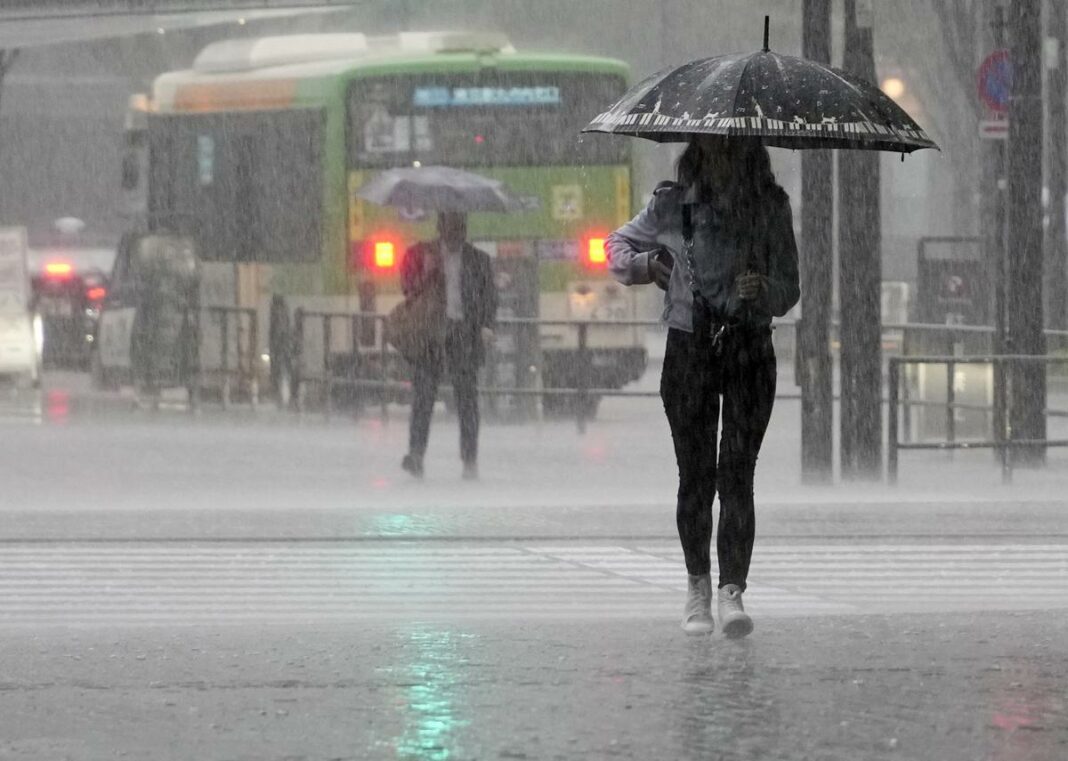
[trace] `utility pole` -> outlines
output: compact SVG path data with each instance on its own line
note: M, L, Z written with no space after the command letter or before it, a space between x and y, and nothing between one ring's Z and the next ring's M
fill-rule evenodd
M1010 343L1008 339L1006 310L1007 294L1006 238L1008 186L1007 180L1006 139L985 140L982 153L983 167L982 226L981 230L988 283L993 284L994 350L996 354L1010 354ZM987 54L1004 49L1006 44L1004 0L985 0L984 29L985 46ZM1004 365L996 363L993 368L994 396L994 420L1003 420L1008 374Z
M841 380L840 430L842 474L844 478L876 479L882 476L881 278L880 160L877 152L845 150L838 154L839 254L839 301L842 318L840 374ZM845 0L845 27L844 70L870 82L876 82L873 48L873 0Z
M802 481L807 484L829 483L833 476L833 365L830 350L830 327L833 292L832 272L833 242L833 155L828 150L808 150L801 154L802 187L801 196L801 256L802 319L799 326L798 347L800 354ZM831 53L831 0L804 0L802 8L802 55L808 59L830 65Z
M1013 353L1031 355L1045 354L1043 327L1043 238L1041 196L1042 186L1043 112L1042 93L1042 0L1013 0L1010 18L1013 91L1010 101L1009 122L1008 300L1007 307L1009 336ZM1046 367L1035 363L1015 365L1011 374L1011 434L1013 439L1045 439ZM1045 447L1016 448L1016 462L1025 465L1039 465L1045 462Z
M1048 78L1047 82L1049 143L1048 153L1049 223L1046 236L1046 296L1047 322L1050 328L1065 329L1068 325L1068 270L1068 241L1065 218L1068 164L1068 135L1066 131L1066 89L1068 85L1068 57L1065 38L1068 33L1068 7L1063 0L1051 0L1048 4L1048 38L1052 47L1052 60L1048 61Z
M2 97L4 83L7 75L17 59L19 55L19 49L9 49L11 50L0 49L0 97ZM2 193L3 188L0 188L0 221L4 216L4 209L3 204L4 200ZM2 151L5 142L1 133L0 136L0 151ZM3 121L0 119L0 128L2 128Z

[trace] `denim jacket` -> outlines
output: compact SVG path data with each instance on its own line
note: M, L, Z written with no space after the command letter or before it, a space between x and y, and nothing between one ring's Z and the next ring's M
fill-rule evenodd
M751 227L745 230L734 229L724 210L711 199L696 199L692 189L667 181L658 186L645 209L606 239L610 270L615 278L625 286L652 282L649 258L655 249L666 248L675 261L665 298L664 320L670 327L693 332L693 297L689 266L683 248L682 208L685 203L691 205L695 262L694 285L708 302L716 319L723 322L739 322L751 327L766 327L774 316L785 315L800 299L797 250L788 196L780 190L773 191L757 211ZM767 277L767 288L759 299L747 303L737 298L734 279L749 269Z

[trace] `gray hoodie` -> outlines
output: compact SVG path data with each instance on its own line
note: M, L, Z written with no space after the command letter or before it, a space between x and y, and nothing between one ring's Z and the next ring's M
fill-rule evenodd
M727 216L714 199L697 201L692 190L671 182L658 185L646 209L606 238L610 272L624 286L653 282L649 267L651 253L662 246L670 252L675 261L665 299L664 320L670 327L693 332L693 297L688 263L683 251L682 206L690 203L694 237L695 285L708 302L716 319L723 322L741 322L754 327L768 326L773 316L785 315L800 299L797 251L788 196L778 189L769 194L765 203L757 210L751 229L739 232L729 229ZM747 304L738 298L734 288L735 277L750 269L766 276L768 287L761 297Z

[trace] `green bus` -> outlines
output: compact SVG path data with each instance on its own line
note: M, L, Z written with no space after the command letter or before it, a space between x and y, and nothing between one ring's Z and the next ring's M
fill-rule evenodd
M590 118L624 91L630 70L622 61L591 56L516 52L507 39L495 33L413 32L381 37L343 33L226 40L206 46L189 69L158 76L142 122L148 139L128 139L127 145L146 145L146 226L196 236L202 268L202 303L256 308L263 365L274 362L277 381L294 309L384 313L400 300L398 269L406 245L435 236L432 214L371 206L355 193L376 172L392 167L442 164L464 168L500 179L525 200L526 213L470 215L468 236L495 259L506 287L515 276L535 280L524 285L536 295L532 316L548 321L637 319L636 297L606 276L604 236L632 215L630 140L579 133ZM590 329L594 385L617 388L641 375L646 363L643 335L638 329ZM577 337L573 326L541 325L537 341L542 385L548 387L573 386ZM359 350L360 340L339 330L331 334L331 351ZM515 314L505 298L499 318Z

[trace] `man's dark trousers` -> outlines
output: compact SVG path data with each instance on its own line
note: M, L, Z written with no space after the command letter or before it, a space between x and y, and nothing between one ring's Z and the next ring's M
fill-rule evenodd
M446 329L444 345L433 349L413 364L413 401L409 453L421 459L426 451L433 408L443 370L447 368L454 391L460 426L460 443L461 457L464 463L471 464L477 462L479 422L479 412L477 396L477 379L478 359L475 347L476 337L461 323L450 320Z

